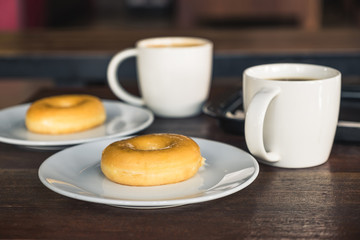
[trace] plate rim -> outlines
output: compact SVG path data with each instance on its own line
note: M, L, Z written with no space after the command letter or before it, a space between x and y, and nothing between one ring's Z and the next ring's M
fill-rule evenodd
M125 136L132 134L145 129L150 126L153 122L155 117L153 113L148 109L124 103L120 101L108 99L101 99L105 107L105 108L110 105L118 105L124 107L132 108L141 111L147 115L148 119L141 125L136 128L129 130L125 132L119 132L115 134L106 135L99 137L69 140L51 141L46 142L45 140L37 141L10 138L2 136L0 132L0 142L10 144L21 146L32 147L44 147L46 150L46 147L55 147L68 146L96 141ZM4 111L15 111L15 108L24 108L25 112L32 103L25 103L0 110L0 114Z
M231 147L237 150L242 152L253 163L254 171L249 177L246 181L235 187L225 191L211 195L203 195L191 198L181 199L159 200L123 200L106 198L102 198L98 196L87 196L67 191L59 188L47 182L42 173L42 170L47 163L48 165L48 160L52 158L56 155L64 151L71 151L81 146L93 144L101 142L109 141L109 139L88 143L82 144L65 149L52 155L43 162L40 166L38 170L38 176L41 182L49 189L61 195L71 198L83 201L114 206L119 207L130 208L143 209L166 208L198 203L209 201L225 197L232 194L237 192L245 188L255 181L260 171L259 165L256 159L251 155L245 151L239 148L229 144L222 142L202 138L194 137L189 137L197 142L200 141L211 142L224 145L227 147ZM132 136L129 136L118 139L119 140L127 138ZM208 192L211 188L210 188L203 192Z

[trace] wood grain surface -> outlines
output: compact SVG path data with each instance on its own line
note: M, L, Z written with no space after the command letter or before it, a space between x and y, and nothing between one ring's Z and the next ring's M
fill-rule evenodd
M291 170L271 167L261 164L258 178L246 188L227 197L212 201L173 208L153 210L141 210L120 208L77 200L65 197L49 190L38 179L38 168L45 159L57 151L32 150L7 144L0 143L0 239L7 239L86 239L295 239L358 239L360 235L360 143L335 142L329 160L321 166L305 169ZM205 115L195 117L183 119L173 119L157 118L149 128L139 133L172 132L224 142L248 151L243 136L224 132L218 125L217 120ZM33 96L30 101L43 97L65 93L89 93L103 98L116 99L107 87L71 88L46 89ZM213 88L211 97L221 93L224 88Z

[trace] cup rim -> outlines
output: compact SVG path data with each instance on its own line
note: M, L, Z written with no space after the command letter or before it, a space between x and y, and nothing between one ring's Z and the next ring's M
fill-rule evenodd
M170 45L169 42L174 43L175 41L175 43L194 42L194 41L200 45L192 46L187 46L177 47L176 49L185 49L197 48L211 45L212 47L213 43L208 39L207 39L199 37L176 36L166 36L164 37L156 37L143 39L139 40L135 43L137 48L148 49L167 49L172 48L170 49L174 49L176 48L170 46L168 47L154 48L156 47L148 47L149 42L154 42L159 44Z
M273 63L269 64L264 64L252 66L245 69L243 73L243 77L250 77L256 79L270 81L286 83L292 82L292 83L296 82L301 83L308 82L310 81L282 81L273 78L307 78L307 76L300 74L305 68L308 69L310 68L314 70L322 70L323 76L321 77L314 77L308 70L307 74L309 74L308 78L316 78L311 80L311 82L322 81L332 79L341 76L341 72L334 68L323 65L303 63ZM260 70L265 71L266 68L270 69L271 67L275 71L281 68L291 68L296 69L300 72L295 72L299 75L289 76L290 75L282 76L280 74L275 77L266 77L260 76L259 77L260 73L255 73L254 70Z

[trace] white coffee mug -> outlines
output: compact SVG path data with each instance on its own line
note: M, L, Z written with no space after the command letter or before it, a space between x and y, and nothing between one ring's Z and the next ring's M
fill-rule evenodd
M320 165L328 160L332 147L338 120L341 90L341 73L333 68L308 64L285 64L280 63L255 66L245 70L243 76L243 95L245 115L245 138L249 151L263 163L278 167L291 168L302 168Z
M157 116L166 117L187 117L196 115L200 113L202 106L208 97L211 80L212 64L212 53L213 45L211 41L205 39L188 37L161 37L141 40L136 43L136 48L124 50L115 55L110 61L107 72L108 82L111 89L116 96L126 102L135 105L149 107ZM127 58L137 56L137 65L138 79L141 97L134 96L125 91L118 80L117 73L117 69L122 62Z

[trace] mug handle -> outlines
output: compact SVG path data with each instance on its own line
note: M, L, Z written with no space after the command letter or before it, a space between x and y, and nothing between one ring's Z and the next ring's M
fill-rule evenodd
M249 149L252 154L270 162L276 162L280 160L280 154L273 152L267 152L264 146L263 132L265 115L271 102L280 92L280 88L263 88L255 94L251 100L245 115L245 137L246 143Z
M144 106L145 104L144 100L141 98L133 95L127 92L120 84L117 75L117 70L122 61L123 61L127 58L135 56L137 56L138 52L137 49L133 48L131 49L127 49L118 53L112 57L107 69L107 78L110 88L117 97L131 104L138 106Z

